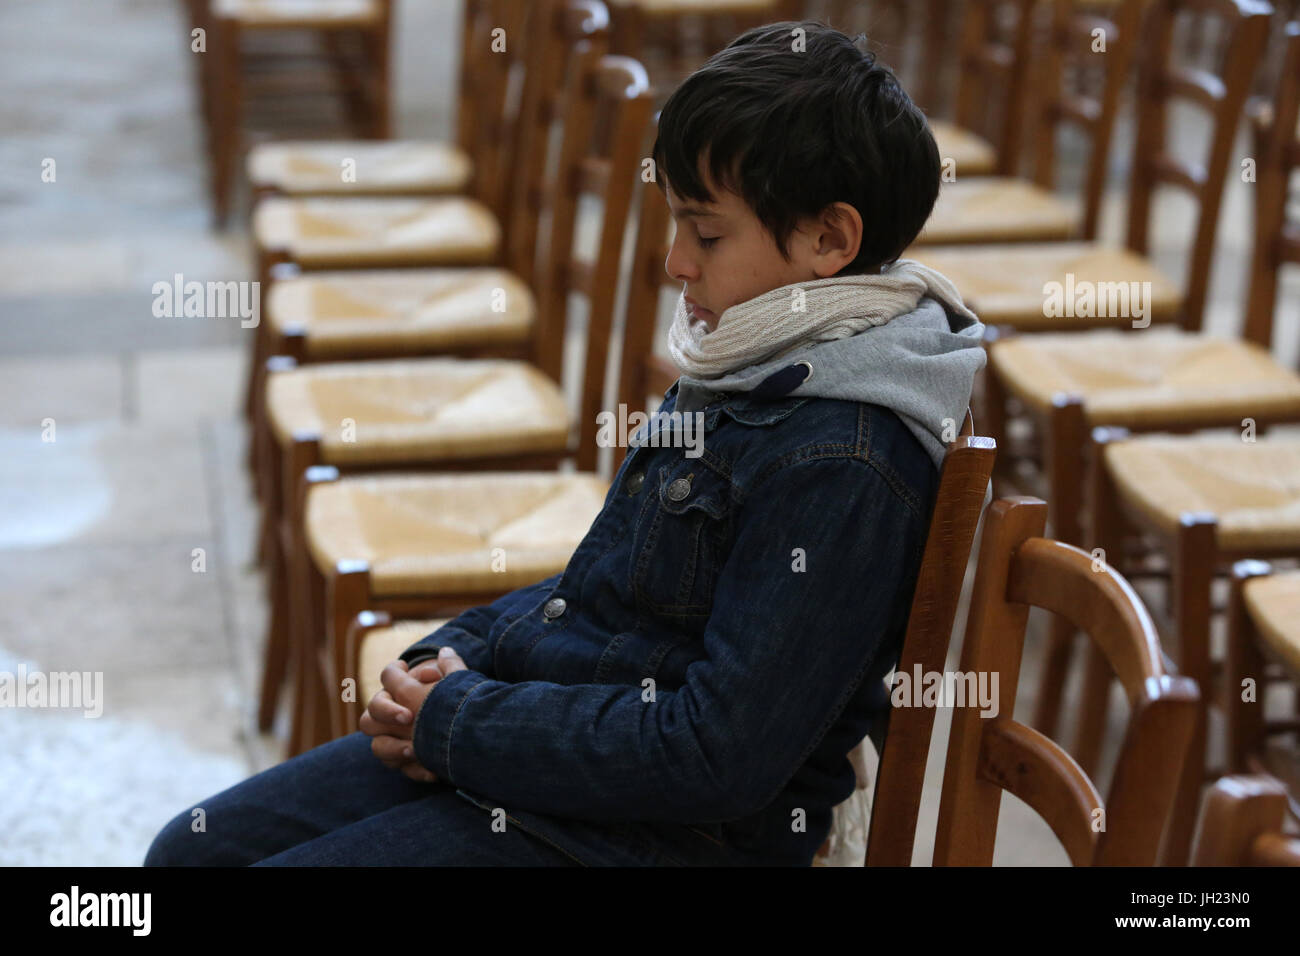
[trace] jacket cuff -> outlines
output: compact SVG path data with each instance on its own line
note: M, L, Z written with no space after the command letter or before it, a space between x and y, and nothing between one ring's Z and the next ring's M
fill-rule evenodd
M451 771L451 750L455 719L469 695L480 685L491 680L479 672L467 669L455 671L438 681L427 696L417 715L412 737L413 748L418 762L445 783L453 782Z
M401 655L400 659L404 661L408 664L408 669L414 669L417 664L430 660L437 660L441 647L440 645L426 645L420 647L419 651L415 653L409 650Z

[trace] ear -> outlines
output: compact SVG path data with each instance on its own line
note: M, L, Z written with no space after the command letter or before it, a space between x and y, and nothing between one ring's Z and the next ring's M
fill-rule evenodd
M863 232L862 218L854 206L844 202L836 202L826 208L815 221L812 247L815 257L813 268L818 278L825 278L835 275L854 260L859 253Z

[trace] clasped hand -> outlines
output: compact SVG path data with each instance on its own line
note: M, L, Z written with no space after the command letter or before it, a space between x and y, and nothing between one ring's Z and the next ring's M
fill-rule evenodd
M437 660L424 661L411 668L404 661L396 660L387 665L381 673L382 688L370 701L359 722L359 729L372 737L371 750L388 767L398 770L410 778L422 782L436 782L436 776L421 765L415 757L412 740L415 720L428 695L442 678L457 670L467 669L465 662L451 647L443 647Z

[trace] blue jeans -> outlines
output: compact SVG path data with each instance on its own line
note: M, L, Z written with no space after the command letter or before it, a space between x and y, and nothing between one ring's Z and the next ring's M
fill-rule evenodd
M145 858L145 866L441 866L472 865L553 866L578 865L571 857L511 824L493 830L491 815L442 783L420 783L384 766L371 752L369 736L355 733L308 751L195 805L204 810L205 832L193 832L193 808L178 815L157 835Z

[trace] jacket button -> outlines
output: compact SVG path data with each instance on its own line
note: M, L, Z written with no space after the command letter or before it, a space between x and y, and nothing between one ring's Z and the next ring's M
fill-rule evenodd
M688 478L678 478L670 483L667 490L667 495L670 500L677 502L684 500L689 495L691 488L691 480Z
M553 598L544 605L544 617L548 620L553 620L559 617L565 613L567 606L566 601L562 598Z
M645 476L643 472L637 472L628 477L626 484L626 490L629 495L635 495L640 491L644 483Z

